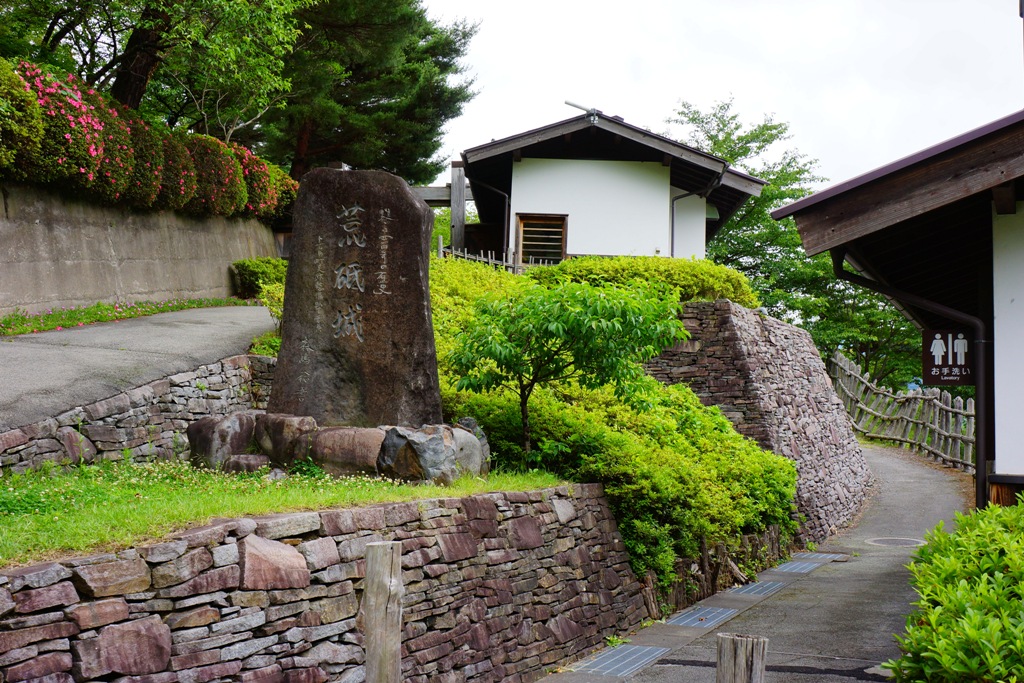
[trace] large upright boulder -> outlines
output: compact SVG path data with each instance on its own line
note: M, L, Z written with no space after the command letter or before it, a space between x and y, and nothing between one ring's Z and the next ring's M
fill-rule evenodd
M348 171L321 168L304 175L294 210L294 230L282 326L282 343L267 411L312 416L320 424L371 427L382 424L414 426L441 421L441 409L428 286L429 238L433 221L431 209L398 177L379 171Z

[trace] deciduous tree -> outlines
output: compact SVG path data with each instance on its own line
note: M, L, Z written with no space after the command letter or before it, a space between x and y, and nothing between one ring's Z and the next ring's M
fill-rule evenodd
M620 288L567 282L551 287L532 284L522 286L509 296L480 302L476 316L457 340L457 347L450 357L452 370L461 377L456 388L477 391L505 388L518 394L522 424L522 446L527 453L532 449L528 407L529 399L536 386L573 379L586 388L612 384L620 395L628 395L644 373L641 364L685 336L686 332L678 316L681 307L677 292L660 292L644 287Z
M835 279L828 254L807 257L792 218L776 221L770 217L770 211L810 194L812 185L823 180L816 172L816 161L785 145L791 137L788 123L776 121L770 114L751 126L741 121L731 99L715 103L706 113L686 101L668 122L684 127L683 142L725 159L745 172L768 181L760 196L747 201L707 247L708 257L718 263L735 268L748 276L769 314L807 328L824 358L838 349L858 363L877 380L897 386L920 374L919 339L914 326L883 298Z

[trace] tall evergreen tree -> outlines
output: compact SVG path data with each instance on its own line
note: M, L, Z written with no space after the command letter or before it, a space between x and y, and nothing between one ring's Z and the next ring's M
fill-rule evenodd
M270 113L265 119L266 153L281 164L290 164L292 177L299 178L312 167L338 161L356 168L379 168L393 172L412 182L423 182L435 177L444 164L432 158L440 147L444 123L460 115L463 105L474 95L470 80L458 80L463 70L460 62L477 27L462 21L446 27L429 19L418 0L329 0L313 9L299 14L305 26L298 48L289 59L285 74L293 83L292 94L283 108Z

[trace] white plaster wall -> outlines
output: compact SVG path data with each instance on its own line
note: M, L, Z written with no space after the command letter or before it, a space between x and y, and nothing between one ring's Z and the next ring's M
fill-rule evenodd
M513 164L513 179L511 199L510 244L515 245L516 214L567 214L567 253L573 254L670 256L670 210L671 192L668 167L652 162L621 162L582 160L524 159ZM692 224L693 206L677 207L686 225ZM684 252L677 251L677 255L688 257L697 252L692 239L688 238ZM697 198L701 205L700 246L699 255L703 256L703 200Z
M996 451L995 472L1000 474L1024 475L1024 203L1018 202L1016 215L993 215L994 328L994 372Z
M674 202L674 242L672 246L670 255L675 257L700 259L705 257L706 202L702 197L691 195L680 199ZM672 187L670 196L677 197L685 191Z

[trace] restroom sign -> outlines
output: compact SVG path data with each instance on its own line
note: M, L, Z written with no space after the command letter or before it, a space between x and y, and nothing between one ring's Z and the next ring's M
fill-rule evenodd
M923 375L923 384L927 386L974 385L973 337L968 330L958 329L934 329L923 331L922 357Z

